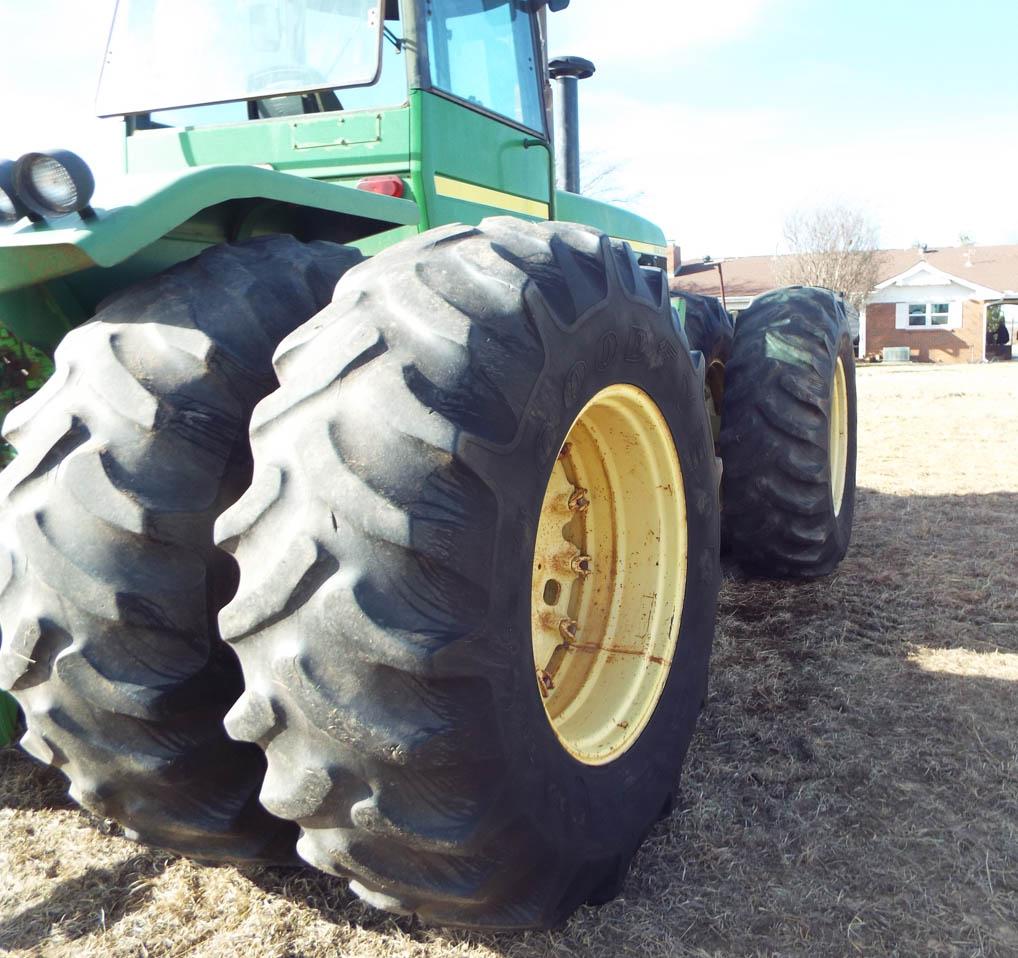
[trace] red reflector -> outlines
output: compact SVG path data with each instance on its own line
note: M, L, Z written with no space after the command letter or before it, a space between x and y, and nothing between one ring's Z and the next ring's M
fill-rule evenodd
M372 192L382 195L400 198L404 196L405 190L405 185L402 179L396 176L374 176L363 179L357 183L357 189Z

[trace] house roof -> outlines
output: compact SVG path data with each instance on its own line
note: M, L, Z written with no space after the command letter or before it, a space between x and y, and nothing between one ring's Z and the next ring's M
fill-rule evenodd
M881 251L880 283L888 282L924 261L942 271L969 283L1006 293L1018 292L1018 245L964 246L929 249L925 252L917 249ZM730 297L755 296L781 284L776 275L783 256L733 257L722 261L726 295ZM683 265L678 275L671 279L672 289L719 297L721 291L718 271L712 263L705 269L702 261Z

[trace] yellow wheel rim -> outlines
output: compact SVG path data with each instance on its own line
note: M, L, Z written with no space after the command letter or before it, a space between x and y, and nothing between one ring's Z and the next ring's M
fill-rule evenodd
M676 647L686 581L688 553L685 493L681 468L669 428L656 404L641 389L620 383L602 390L585 406L572 425L550 477L543 502L533 565L532 590L532 643L538 685L547 716L561 744L575 758L588 765L609 764L633 745L649 722L667 681Z
M829 459L831 488L835 517L841 514L846 482L848 451L848 404L845 372L842 359L838 356L836 364L834 382L832 388L831 409L829 425Z

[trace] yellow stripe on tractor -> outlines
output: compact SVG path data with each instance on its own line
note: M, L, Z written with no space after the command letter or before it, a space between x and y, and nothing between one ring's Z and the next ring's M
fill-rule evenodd
M440 175L435 175L434 180L435 190L438 195L502 209L523 215L545 219L550 217L550 205L546 202L542 202Z

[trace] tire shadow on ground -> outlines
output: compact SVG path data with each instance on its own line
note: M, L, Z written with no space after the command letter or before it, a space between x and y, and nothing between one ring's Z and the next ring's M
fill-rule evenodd
M561 930L549 933L482 935L429 930L407 919L387 919L360 906L341 882L309 871L265 873L258 886L314 908L322 919L457 948L472 942L495 954L531 957L556 952L663 955L715 951L737 954L804 949L815 955L842 955L846 947L949 955L957 940L1001 955L1018 946L1002 915L1018 916L1018 852L1004 837L1018 810L1015 756L1018 684L993 670L996 656L1018 653L1018 586L1006 561L1018 539L1018 495L1007 493L964 496L895 496L861 489L855 541L842 567L832 576L805 582L746 579L735 564L726 561L711 691L687 764L676 812L653 829L618 900L598 909L583 909Z
M802 583L745 579L729 564L722 590L711 693L684 777L682 806L642 852L630 886L648 908L668 909L678 897L685 946L737 953L807 948L812 955L842 954L847 947L868 952L1018 954L1018 851L1012 827L1018 807L1018 582L1013 562L1018 532L1018 494L900 496L861 490L853 548L832 577Z
M125 916L143 907L152 894L153 880L167 868L170 862L139 854L115 866L90 868L77 877L54 884L44 899L0 921L0 953L18 949L40 954L36 949L52 939L58 928L61 942L74 941L94 933L99 925L104 928L115 924Z
M831 577L805 583L747 580L729 565L722 589L711 691L686 766L678 806L652 830L618 899L598 909L584 908L562 929L547 933L478 935L437 930L370 910L351 895L345 881L308 869L245 869L239 900L262 892L287 901L294 924L266 925L262 954L334 955L352 934L368 930L379 953L532 957L554 954L646 956L801 954L825 958L847 954L1018 955L1018 844L1014 840L1018 795L1018 608L1014 545L1018 540L1018 494L899 496L861 490L854 543L842 567ZM46 899L0 922L0 947L44 948L54 928L66 939L62 915L94 924L111 882L129 901L121 917L145 904L147 889L132 892L130 862L55 885ZM61 776L10 750L0 754L18 776L32 772L62 803L11 805L11 789L0 793L0 807L67 807ZM124 923L155 926L154 907ZM156 862L142 862L142 875L161 881ZM219 898L201 907L202 919L212 922ZM183 951L188 931L182 929L172 943ZM200 869L197 880L205 884L212 870ZM304 915L315 932L298 930Z
M76 803L67 795L68 783L66 777L55 768L44 765L33 759L16 745L0 748L0 808L23 811L42 810L55 810L77 808Z

